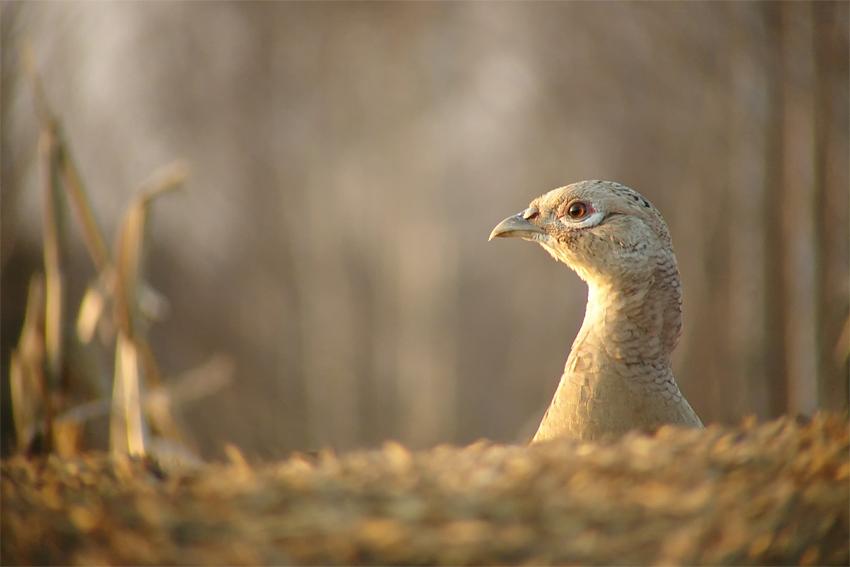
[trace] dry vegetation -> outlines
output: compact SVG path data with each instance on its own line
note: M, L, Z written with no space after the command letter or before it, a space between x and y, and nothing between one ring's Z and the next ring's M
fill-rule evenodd
M147 329L165 302L144 280L142 266L149 204L155 197L180 185L188 173L185 165L179 162L154 174L142 186L125 214L111 255L93 215L86 190L74 164L59 121L50 110L31 56L26 50L28 75L40 124L39 157L42 182L42 220L44 272L35 274L30 281L25 320L18 345L10 359L10 390L17 449L30 454L55 452L66 457L76 454L82 447L91 446L89 421L102 416L109 416L109 449L115 454L143 455L167 451L184 461L198 460L187 444L175 410L181 403L216 390L228 380L232 365L220 356L198 370L163 385L158 363L147 339ZM69 315L67 257L68 219L72 212L97 273L77 308L76 326Z
M415 454L392 442L379 451L296 456L284 461L251 466L234 451L229 464L206 465L196 469L167 469L153 460L87 455L75 458L9 459L2 464L2 564L447 564L512 564L687 565L760 564L846 565L848 561L849 439L847 416L821 414L805 427L786 419L756 426L752 421L734 429L713 426L703 431L665 427L653 437L632 435L616 443L556 442L529 447L505 446L481 442L465 448L442 446Z

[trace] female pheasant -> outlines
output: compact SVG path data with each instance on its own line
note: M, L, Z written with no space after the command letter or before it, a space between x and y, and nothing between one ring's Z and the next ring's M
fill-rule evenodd
M680 392L672 374L670 357L678 342L681 328L681 287L677 264L667 226L656 208L636 191L617 183L597 180L580 182L551 191L534 200L523 212L505 219L494 228L490 237L518 237L537 242L556 259L568 265L588 286L588 298L583 324L574 342L554 397L531 443L559 437L587 440L619 436L630 430L652 431L666 423L702 428L702 423Z

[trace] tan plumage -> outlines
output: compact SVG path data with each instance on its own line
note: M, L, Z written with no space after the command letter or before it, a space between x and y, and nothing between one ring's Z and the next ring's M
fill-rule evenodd
M526 210L505 220L494 229L490 237L518 237L537 242L555 258L572 268L588 285L588 298L584 321L573 345L557 390L532 442L561 437L588 439L619 436L632 429L651 431L666 423L702 428L702 423L680 392L671 372L670 357L678 342L681 326L681 289L677 264L667 226L658 211L636 191L617 183L604 181L585 181L554 190L534 200Z

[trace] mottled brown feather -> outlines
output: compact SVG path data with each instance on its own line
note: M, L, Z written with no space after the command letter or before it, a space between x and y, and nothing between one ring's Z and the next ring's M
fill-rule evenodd
M665 423L702 428L702 423L680 392L672 374L670 357L678 342L681 328L681 288L677 263L668 229L658 210L637 192L617 183L602 181L585 181L554 190L536 199L508 226L503 222L490 236L518 236L537 242L555 258L572 268L588 285L588 298L584 321L573 345L557 390L532 442L562 437L586 440L619 436L630 430L653 431ZM584 207L585 215L572 219L568 211L576 202Z

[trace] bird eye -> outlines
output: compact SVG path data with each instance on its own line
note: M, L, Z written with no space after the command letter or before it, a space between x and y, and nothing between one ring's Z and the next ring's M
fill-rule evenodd
M568 207L567 212L570 218L575 219L579 219L585 216L588 212L588 208L586 204L581 202L575 202Z

